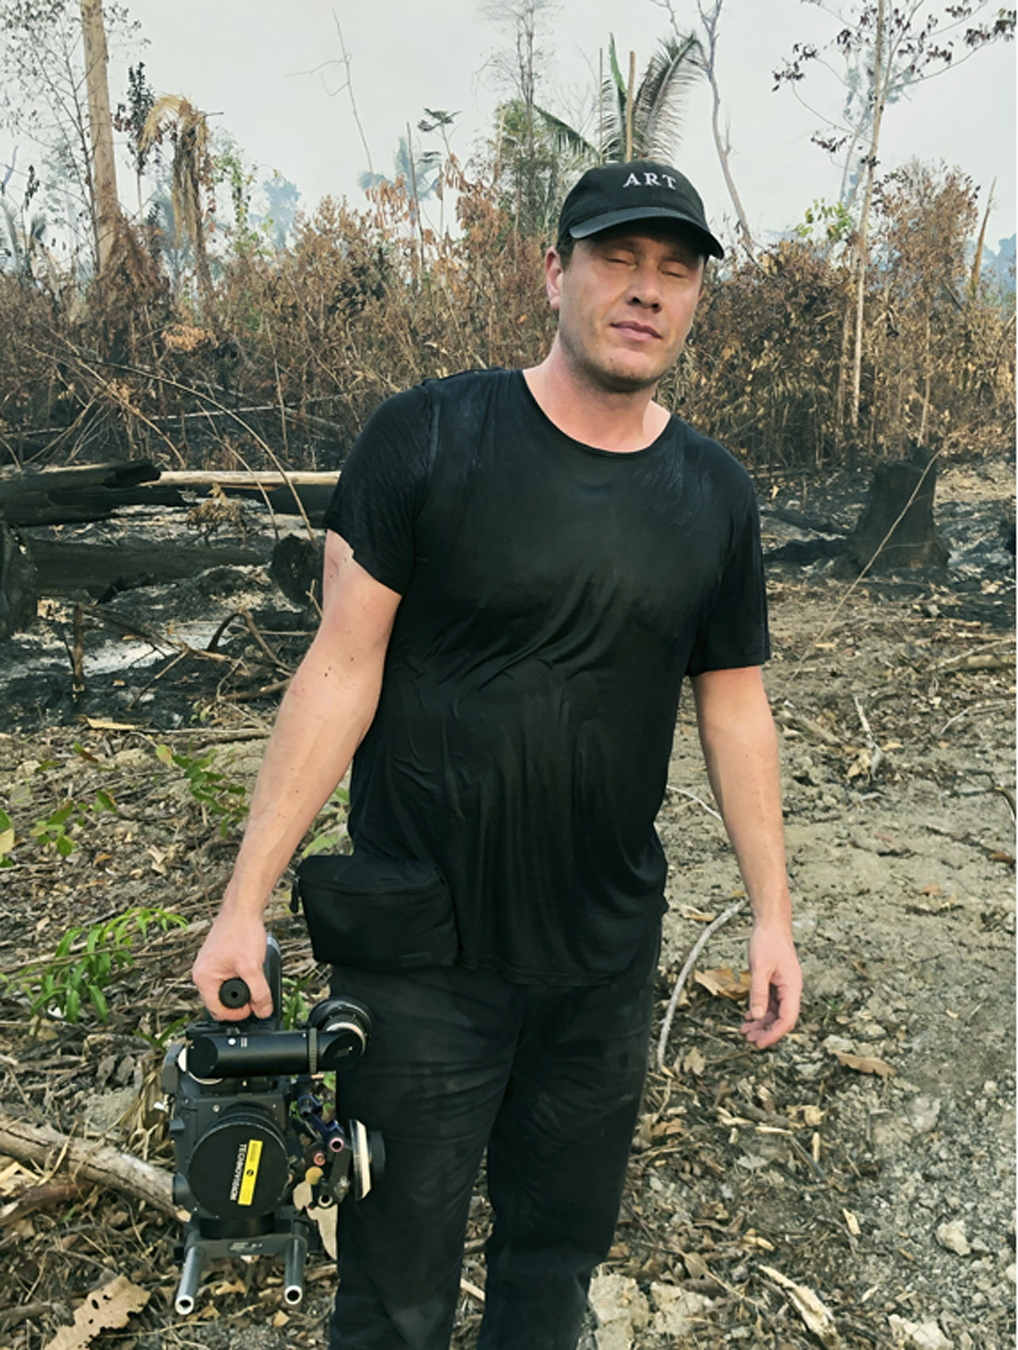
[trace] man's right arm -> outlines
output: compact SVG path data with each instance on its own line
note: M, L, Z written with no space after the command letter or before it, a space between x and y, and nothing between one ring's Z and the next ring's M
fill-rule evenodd
M375 579L354 560L351 547L331 530L326 537L322 620L317 634L283 699L256 782L248 822L238 858L219 913L194 964L192 976L207 1008L217 1018L234 1020L248 1013L248 1006L230 1012L219 1003L218 992L224 979L243 977L252 993L251 1006L260 1017L271 1014L271 1001L263 973L265 937L262 915L273 889L316 814L342 778L376 711L389 638L401 596Z

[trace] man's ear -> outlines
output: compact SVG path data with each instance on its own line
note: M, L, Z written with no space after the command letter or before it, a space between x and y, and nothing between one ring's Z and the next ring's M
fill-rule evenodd
M545 258L545 274L546 292L550 307L553 312L557 312L560 306L561 294L561 282L564 272L564 268L560 257L555 247L548 247Z

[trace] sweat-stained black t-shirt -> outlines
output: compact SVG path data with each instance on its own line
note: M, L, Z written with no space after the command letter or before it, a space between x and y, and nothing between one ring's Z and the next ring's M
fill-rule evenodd
M378 711L353 763L350 826L356 850L435 861L452 888L463 966L494 969L515 981L582 984L622 971L664 909L665 859L653 824L664 792L681 680L705 671L761 664L769 654L757 508L751 482L733 456L674 416L654 444L634 453L607 452L582 445L557 429L541 411L520 372L497 370L432 381L389 399L371 418L347 460L324 523L348 540L356 559L373 577L402 595L388 649Z

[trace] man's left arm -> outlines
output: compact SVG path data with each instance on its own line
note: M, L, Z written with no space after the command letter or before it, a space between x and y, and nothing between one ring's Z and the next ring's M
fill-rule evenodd
M700 739L711 785L734 849L755 918L749 949L751 980L749 1012L741 1030L760 1049L773 1044L794 1026L798 1015L802 979L791 933L791 906L786 869L776 733L759 666L705 672L692 679Z

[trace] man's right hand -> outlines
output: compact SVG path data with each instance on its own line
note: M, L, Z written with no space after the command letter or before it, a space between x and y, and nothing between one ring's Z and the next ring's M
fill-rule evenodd
M264 974L264 964L267 938L265 928L260 917L224 907L218 914L192 967L192 978L208 1011L215 1019L225 1021L241 1020L253 1012L260 1017L270 1017L273 1012L271 993ZM220 1002L219 991L224 981L237 977L244 979L250 992L250 1002L238 1008L227 1008Z

